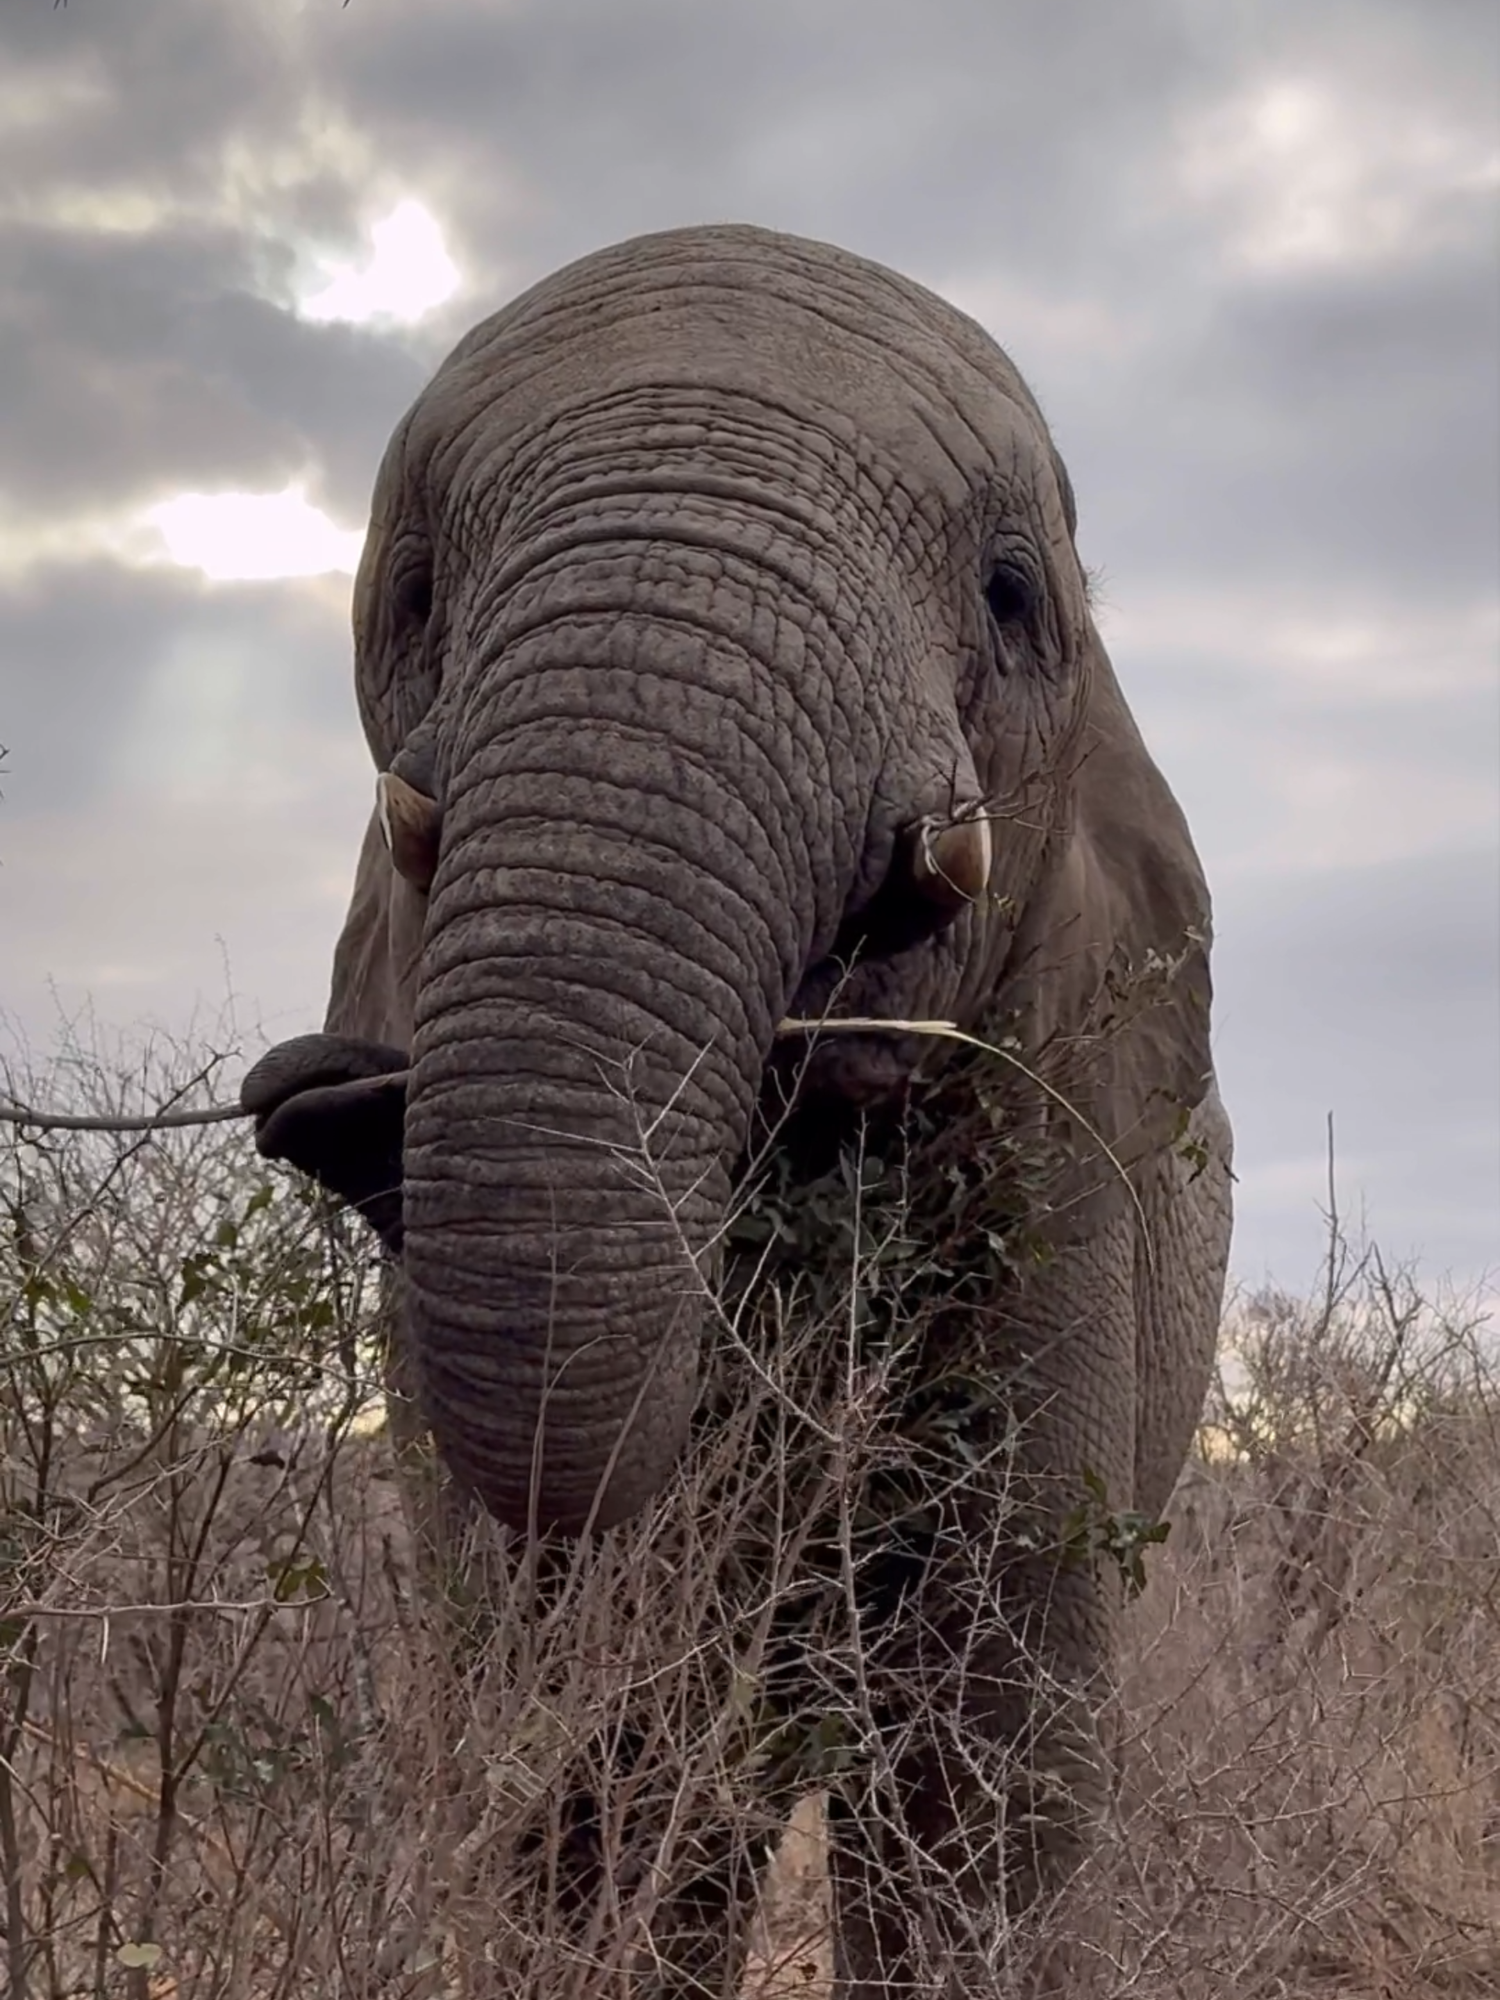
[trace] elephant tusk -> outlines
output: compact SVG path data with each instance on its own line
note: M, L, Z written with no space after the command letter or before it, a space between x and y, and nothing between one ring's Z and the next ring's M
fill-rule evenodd
M988 886L993 856L992 838L988 817L978 815L946 822L929 816L916 824L912 869L913 880L923 896L956 913L962 906L979 901Z
M396 871L422 893L429 890L437 868L442 815L436 802L390 771L380 773L377 779L377 812L384 839Z

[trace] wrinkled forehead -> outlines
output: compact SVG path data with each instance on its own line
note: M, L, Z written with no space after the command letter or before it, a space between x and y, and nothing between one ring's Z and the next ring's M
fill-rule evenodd
M1053 456L1040 414L1009 358L977 324L923 288L844 252L749 230L671 233L622 245L564 269L476 327L450 356L413 412L404 452L461 479L465 452L452 450L454 438L468 436L478 457L566 427L571 416L643 400L687 427L701 411L709 451L715 415L733 411L751 420L759 409L775 429L815 428L868 464L888 464L928 488L960 494L988 478L1046 466Z

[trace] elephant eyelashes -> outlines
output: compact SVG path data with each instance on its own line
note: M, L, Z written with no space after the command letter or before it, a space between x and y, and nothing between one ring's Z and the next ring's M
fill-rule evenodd
M1026 571L1011 563L1000 562L991 569L984 591L991 618L1001 627L1027 622L1036 610L1039 596L1038 586Z

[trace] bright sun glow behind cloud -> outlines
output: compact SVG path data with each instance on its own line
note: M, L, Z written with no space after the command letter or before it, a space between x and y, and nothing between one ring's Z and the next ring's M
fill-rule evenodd
M1441 122L1411 105L1368 101L1309 77L1282 77L1243 89L1193 118L1178 162L1182 185L1191 198L1229 207L1221 240L1234 260L1261 269L1338 265L1391 257L1458 220L1462 226L1500 183L1500 160L1489 132Z
M150 510L145 518L161 536L171 560L182 567L197 568L214 581L296 578L338 572L352 574L357 566L364 538L362 531L340 529L324 512L308 502L301 484L293 484L279 494L223 493L216 494L184 493Z
M303 318L321 322L338 321L361 323L382 318L405 322L415 321L449 298L460 284L460 273L447 251L439 224L428 210L417 201L408 199L370 229L371 256L361 268L348 263L334 266L324 287L301 300L298 309Z

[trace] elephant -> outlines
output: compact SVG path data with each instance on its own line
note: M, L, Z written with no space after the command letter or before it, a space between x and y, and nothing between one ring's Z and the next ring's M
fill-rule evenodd
M961 1911L1026 1913L1077 1877L1109 1779L1095 1717L1129 1583L1121 1536L1150 1540L1192 1443L1212 1367L1230 1243L1231 1138L1210 1052L1210 897L1183 815L1132 720L1094 621L1069 474L1015 365L978 324L925 288L846 251L747 225L653 233L586 256L527 291L464 337L397 427L379 471L353 605L357 701L377 780L323 1030L272 1048L243 1086L262 1152L310 1172L370 1221L400 1282L393 1340L452 1493L470 1496L520 1549L604 1550L670 1496L709 1395L705 1329L747 1160L773 1161L795 1203L850 1139L939 1101L949 1180L988 1189L991 1168L965 1172L967 1119L997 1063L1014 1085L1000 1117L1054 1163L1025 1199L1030 1253L965 1263L966 1363L993 1381L1011 1478L1027 1472L1039 1534L982 1482L970 1488L897 1623L961 1642L963 1669L872 1703L899 1802L876 1828L852 1782L830 1800L837 1991L861 1996L998 1990L958 1940L938 1969L916 1878L951 1857ZM758 1858L702 1841L683 1893L702 1921L662 1927L621 1992L733 1994ZM989 1837L998 1802L980 1752L1025 1746L1009 1805L1035 1831L1026 1855ZM978 1608L941 1551L983 1545L1002 1586ZM1082 1992L1082 1959L1043 1948L1033 1990Z

